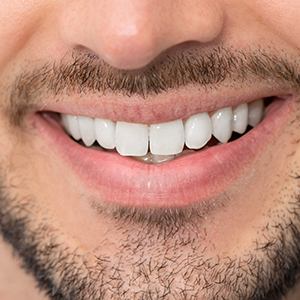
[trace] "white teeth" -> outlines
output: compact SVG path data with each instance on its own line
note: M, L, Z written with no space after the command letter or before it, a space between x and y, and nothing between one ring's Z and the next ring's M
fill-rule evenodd
M148 151L148 126L144 124L140 124L123 122L117 122L116 125L115 136L116 148L119 154L126 156L141 156L145 155Z
M245 103L240 105L233 111L233 131L242 134L246 131L248 123L248 105Z
M115 122L114 122L110 120L96 118L94 122L94 123L96 138L98 142L103 148L110 149L114 149L115 147Z
M249 112L248 123L253 127L257 126L259 124L263 117L264 111L264 104L263 99L257 99L253 104L249 106Z
M214 114L211 118L212 124L212 130L213 134L220 142L225 143L229 140L232 134L233 122L233 115L231 107L225 107L227 108L220 109L216 112Z
M68 115L64 114L61 115L62 119L62 122L63 126L67 132L67 133L71 135L71 132L69 126L68 119Z
M150 152L149 152L144 156L135 157L135 159L136 159L145 163L150 164L159 164L167 162L172 160L176 158L184 155L193 153L195 152L194 150L186 149L179 154L173 155L155 155Z
M182 120L177 120L171 122L156 124L150 126L150 150L152 154L161 155L168 155L177 154L182 152L184 144L184 128Z
M174 159L175 155L155 155L150 152L149 152L144 156L137 156L134 158L140 161L144 162L148 164L159 164L170 161Z
M248 124L254 127L259 124L263 117L264 111L264 104L263 99L258 99L249 106L246 104L239 105L233 112L231 106L217 110L210 118L207 112L194 115L188 118L185 124L180 120L165 123L148 125L142 124L122 122L114 122L110 120L62 114L62 123L65 129L74 139L78 140L82 139L86 146L92 146L96 139L100 146L106 149L116 149L119 154L127 156L139 157L139 160L149 163L159 163L171 160L183 154L184 143L189 149L199 149L205 146L213 134L221 143L226 143L230 138L233 131L243 134L246 130ZM149 141L150 143L150 152L149 149Z
M96 138L95 135L94 125L94 121L92 118L83 116L79 116L78 118L78 122L81 135L82 139L86 146L90 146L94 143Z
M81 135L78 122L78 118L77 116L69 115L65 115L67 116L68 128L70 132L70 133L75 140L79 140L81 139Z
M187 147L191 149L199 149L205 145L211 138L212 134L212 127L211 120L208 114L209 113L202 113L192 116L186 121L185 126L185 142Z

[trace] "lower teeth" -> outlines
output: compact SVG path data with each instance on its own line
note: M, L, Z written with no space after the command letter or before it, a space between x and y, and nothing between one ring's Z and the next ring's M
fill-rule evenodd
M149 151L146 155L142 156L132 156L130 157L134 159L147 164L160 164L168 162L185 155L194 153L199 150L193 150L186 148L181 153L173 155L157 155L153 154ZM97 150L114 153L118 153L115 148L110 150L102 147L96 142L91 146L88 148L92 149ZM222 144L223 143L217 141L213 136L212 138L205 147L201 148L200 150L202 150L213 146ZM231 139L228 142L234 141L252 129L252 128L253 127L249 126L244 134L240 134L233 132ZM86 147L83 141L81 140L78 141L74 140L75 141L81 145L85 147Z
M149 164L159 164L163 163L168 162L182 156L188 154L196 152L194 150L186 149L179 154L173 155L155 155L150 152L149 152L144 156L138 156L132 157L135 159L142 162Z

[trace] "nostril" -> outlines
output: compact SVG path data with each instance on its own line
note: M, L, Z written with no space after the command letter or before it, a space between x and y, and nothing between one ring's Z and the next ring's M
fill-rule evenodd
M65 6L60 18L59 34L63 43L69 47L79 45L94 53L114 67L120 69L136 69L144 67L152 61L161 53L186 42L194 41L198 43L207 43L218 37L223 27L224 12L219 3L215 4L208 0L203 0L200 4L193 7L183 1L121 1L109 0L97 1L71 1Z

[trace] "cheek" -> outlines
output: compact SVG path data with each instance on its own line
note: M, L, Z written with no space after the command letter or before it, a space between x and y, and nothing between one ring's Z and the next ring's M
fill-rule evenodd
M0 1L0 41L1 45L0 50L0 70L2 70L8 61L17 54L20 50L24 48L32 36L37 30L37 28L41 26L41 22L46 18L49 13L53 8L52 0L46 1L28 0L24 1L18 0L13 0L9 1Z
M249 10L257 17L258 17L260 22L269 29L269 31L279 36L288 43L296 47L300 47L300 28L299 24L300 16L300 1L296 0L254 0L250 1L248 0L244 0L245 5L248 6Z

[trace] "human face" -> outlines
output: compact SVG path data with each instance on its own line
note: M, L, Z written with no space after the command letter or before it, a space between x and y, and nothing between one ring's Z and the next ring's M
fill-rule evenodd
M0 115L0 175L0 226L4 240L1 244L0 289L1 299L74 299L284 299L298 299L296 290L300 264L300 195L299 186L300 148L299 113L300 1L217 0L153 1L86 0L62 1L13 0L0 2ZM97 143L88 148L85 144L93 144L93 130L77 126L83 141L76 141L76 128L66 123L67 114L91 124L95 118L105 119L116 133L106 136L117 144L117 150L101 149ZM195 150L185 149L181 156L185 131L191 116L200 114L206 129L198 131L209 135L209 125L213 128L214 137ZM249 115L242 116L248 109L253 127L230 139L233 114L238 106L241 127ZM167 139L167 147L178 139L174 149L166 149L161 157L155 147L155 136L163 126L167 128L158 147ZM136 150L146 144L147 153L149 128L152 155L147 155L148 160L165 162L149 164ZM16 263L7 244L12 245L22 261ZM129 126L137 131L122 141ZM33 278L37 280L42 293L37 292Z

